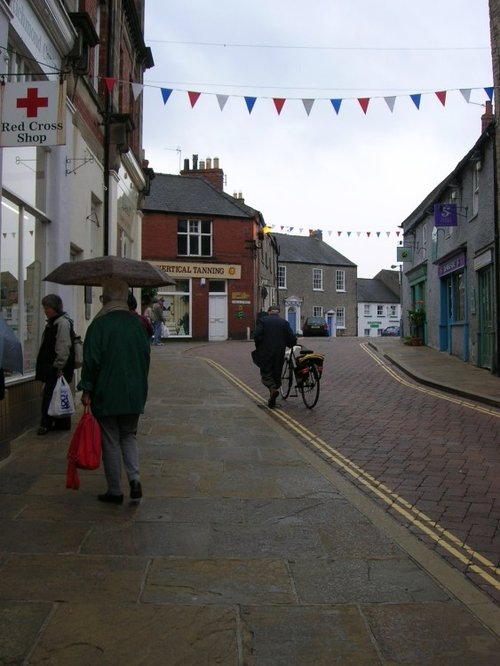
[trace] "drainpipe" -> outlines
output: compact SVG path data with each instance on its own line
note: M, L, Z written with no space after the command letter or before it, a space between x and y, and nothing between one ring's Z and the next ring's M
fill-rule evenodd
M109 255L109 243L110 213L109 209L110 201L109 187L110 169L110 119L113 106L112 93L106 89L106 99L104 121L104 199L103 232L104 236L103 251L104 256ZM112 78L114 74L113 56L114 50L114 32L113 28L115 12L114 13L115 0L110 0L108 3L107 46L106 55L107 60L106 65L106 76Z

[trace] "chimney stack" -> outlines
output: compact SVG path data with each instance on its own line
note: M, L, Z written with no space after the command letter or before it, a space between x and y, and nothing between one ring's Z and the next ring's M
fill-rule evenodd
M494 121L494 117L492 105L491 101L486 101L485 106L485 111L481 118L481 131L484 132L489 125Z
M213 158L207 157L206 160L202 160L198 163L198 155L193 153L192 160L192 169L189 168L189 160L184 160L184 169L179 173L183 176L197 176L202 178L209 183L219 191L224 192L224 172L219 166L219 158Z

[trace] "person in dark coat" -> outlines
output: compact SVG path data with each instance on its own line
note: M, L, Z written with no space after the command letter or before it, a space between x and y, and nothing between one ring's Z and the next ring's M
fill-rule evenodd
M63 301L57 294L48 294L41 301L47 320L36 362L36 371L35 378L44 383L41 409L42 415L37 435L45 435L51 430L69 430L71 426L71 417L55 418L48 415L48 410L56 383L60 376L64 376L69 385L72 381L74 369L74 356L72 352L72 344L71 333L73 325L72 321L63 310Z
M268 308L267 316L258 318L254 335L256 350L255 358L260 370L262 384L268 388L269 394L268 406L274 409L281 384L281 377L286 348L295 346L297 338L287 321L280 316L280 308L276 304Z

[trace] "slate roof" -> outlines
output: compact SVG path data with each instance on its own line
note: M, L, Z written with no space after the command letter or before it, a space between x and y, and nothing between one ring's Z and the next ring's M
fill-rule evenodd
M375 279L368 279L358 278L357 283L357 299L358 303L393 303L395 304L400 302L400 297L387 287L381 280Z
M310 237L297 236L285 234L272 233L277 242L280 250L279 261L285 263L294 263L350 267L356 267L356 264L348 259L322 240L316 237Z
M156 173L151 183L150 193L145 199L143 210L150 211L187 214L207 215L217 217L250 218L255 217L257 211L235 198L220 191L202 178L197 176L184 176Z

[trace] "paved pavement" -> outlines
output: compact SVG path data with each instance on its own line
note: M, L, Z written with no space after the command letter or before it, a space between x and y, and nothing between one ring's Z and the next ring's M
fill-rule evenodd
M243 383L238 387L220 362L199 356L224 356L225 342L218 346L175 343L152 349L150 397L140 428L142 476L145 496L140 504L100 505L94 497L105 488L102 470L81 473L81 490L65 490L65 457L68 445L67 433L38 437L31 430L12 443L12 455L0 465L0 664L191 666L216 664L281 666L389 664L489 665L498 663L500 648L500 607L339 473L334 464L314 453L288 428ZM481 388L481 399L498 400L498 379L447 357L423 348L402 348L397 341L376 341L378 357L386 356L427 382L445 381L465 392ZM248 359L249 345L228 342L235 355Z

